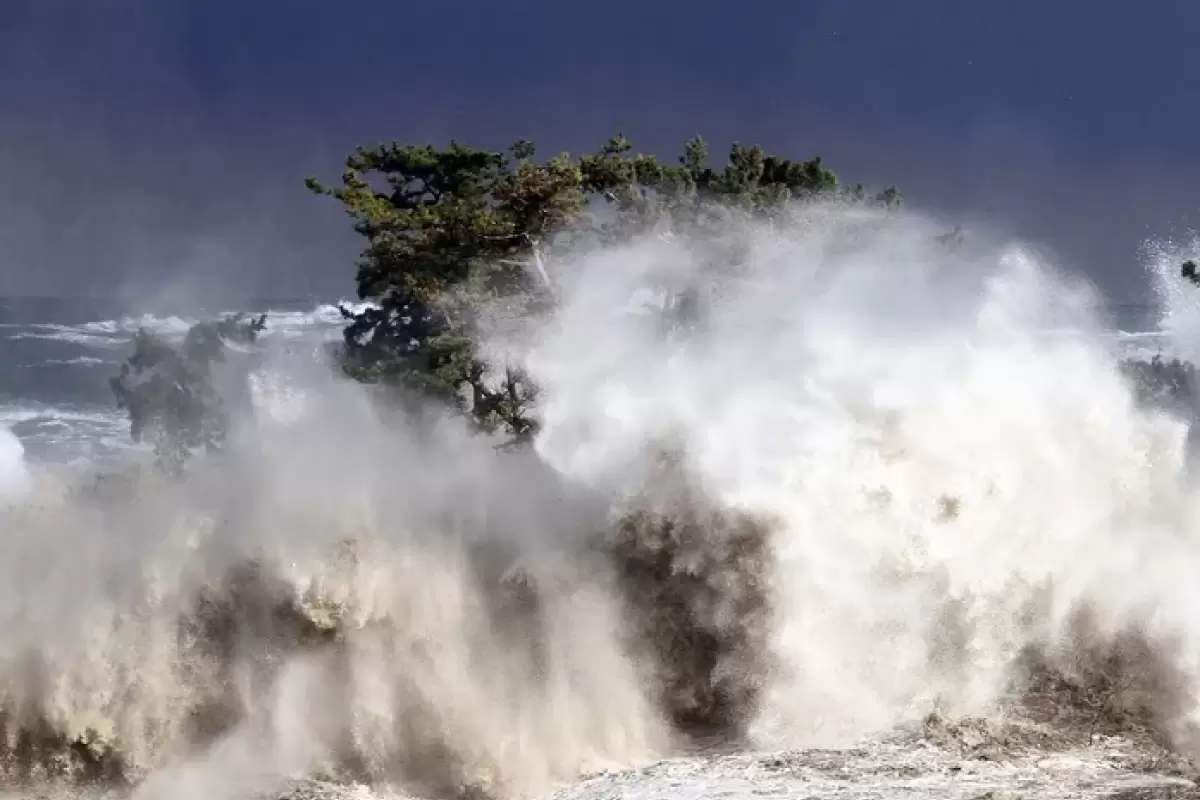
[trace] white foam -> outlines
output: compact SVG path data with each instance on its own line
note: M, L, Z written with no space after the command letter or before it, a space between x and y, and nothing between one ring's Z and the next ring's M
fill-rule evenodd
M19 438L6 427L0 426L0 506L21 500L32 489L32 480L24 459L24 448Z
M98 730L139 768L183 767L179 782L220 794L252 768L302 770L331 749L371 771L447 769L457 790L483 775L502 798L587 770L657 755L665 745L651 659L628 644L626 610L590 546L614 495L658 488L645 480L647 448L677 436L707 503L754 513L770 546L766 565L744 567L769 594L766 697L752 733L789 744L852 737L942 708L986 711L1023 645L1048 642L1070 649L1069 611L1093 609L1103 636L1130 624L1178 667L1183 715L1200 694L1200 623L1194 576L1200 565L1200 498L1179 480L1183 434L1178 421L1136 405L1118 367L1120 338L1097 323L1092 293L1014 246L950 253L932 244L941 227L917 217L811 209L773 229L734 230L747 255L697 334L664 337L651 317L631 315L631 301L664 281L709 280L703 246L639 242L570 260L559 272L563 301L554 318L490 349L519 356L541 389L538 454L508 454L448 423L414 432L383 424L367 390L283 357L257 372L250 387L256 410L269 421L177 483L148 478L105 515L71 499L15 517L0 541L0 683L20 689L13 709L74 736ZM720 525L699 531L696 558L670 564L705 589L688 609L726 630L745 624L732 597L740 577L716 569L731 548ZM180 632L180 620L250 553L272 579L230 597L232 648L198 640L211 619ZM478 541L509 551L534 590L534 615L494 615L496 586L474 560ZM193 761L171 761L190 747L196 719L232 682L248 723ZM294 650L271 608L293 608L339 643L325 653L317 640ZM276 320L283 331L341 324L329 305ZM83 422L40 409L13 409L8 418L29 423ZM27 681L31 654L45 674Z
M73 324L51 323L37 323L26 325L7 324L0 327L23 329L7 337L12 339L59 341L83 346L109 349L126 347L133 333L145 329L170 340L180 340L194 324L201 320L197 317L184 317L176 315L158 316L150 313L110 320L99 320ZM319 304L308 310L272 310L244 312L227 311L217 316L236 313L267 314L269 325L263 336L290 339L313 335L326 339L338 336L345 322L340 310L343 306L353 313L359 313L373 304L364 302L358 303L340 302L336 304Z
M31 367L56 366L99 366L113 363L112 361L101 358L89 356L81 356L76 358L64 359L49 359L36 364L25 365Z
M908 214L888 219L818 209L744 237L745 260L722 282L703 331L692 337L663 337L625 312L633 292L663 279L708 281L702 260L688 249L649 241L571 262L561 273L563 304L551 323L530 334L524 363L539 386L543 426L537 448L550 463L577 480L622 491L641 490L647 444L669 438L682 443L698 481L712 498L776 521L774 585L778 615L772 646L776 665L756 734L786 742L843 741L943 703L957 711L981 712L1000 696L1016 655L1037 636L1065 637L1068 611L1089 606L1114 630L1152 607L1157 615L1140 630L1162 647L1178 645L1190 697L1200 697L1200 630L1193 576L1200 567L1196 498L1180 490L1185 426L1161 414L1137 408L1119 369L1120 347L1101 322L1095 289L1012 245L945 253L930 244L939 226ZM1037 633L1020 616L1041 604L1048 580L1054 589ZM1191 333L1199 316L1180 313L1173 330ZM1200 293L1180 289L1181 303L1200 309ZM962 636L949 662L940 636Z

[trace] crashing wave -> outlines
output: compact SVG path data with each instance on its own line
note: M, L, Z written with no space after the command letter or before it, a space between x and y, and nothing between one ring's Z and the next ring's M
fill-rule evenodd
M82 492L42 485L0 517L0 719L3 775L14 785L94 781L135 784L144 798L195 791L224 797L301 777L394 786L437 796L528 797L592 771L637 764L717 741L747 747L838 746L924 722L926 737L958 741L974 717L994 723L1026 699L1051 696L1060 708L1100 708L1092 727L1121 724L1113 708L1185 753L1196 745L1200 631L1192 616L1200 498L1181 478L1188 421L1138 399L1092 290L1016 248L980 239L952 252L934 245L935 224L916 216L812 206L770 229L734 228L746 261L714 282L702 324L679 336L629 312L631 298L656 285L697 283L707 265L702 248L660 239L582 254L558 265L556 315L495 333L491 351L518 359L539 383L542 430L532 452L499 450L448 417L420 431L323 366L276 343L252 389L260 410L224 450L176 481L138 470Z

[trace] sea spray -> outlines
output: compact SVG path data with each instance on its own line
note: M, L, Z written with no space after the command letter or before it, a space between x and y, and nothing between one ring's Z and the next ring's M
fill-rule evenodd
M0 427L0 505L10 504L18 501L27 494L31 487L32 480L25 461L24 448L20 440L8 428Z
M1152 643L1182 654L1171 662L1194 695L1200 626L1191 609L1197 551L1195 499L1179 482L1186 423L1170 414L1137 406L1099 320L1098 298L1090 287L1047 266L1023 248L983 241L953 252L937 245L935 224L919 217L826 207L804 209L782 225L734 230L747 255L711 292L716 298L700 336L664 337L627 314L627 299L665 274L706 281L704 253L662 238L564 265L562 306L529 342L524 364L539 382L544 426L537 450L562 472L616 490L640 487L645 442L672 435L709 504L772 521L767 528L770 637L763 657L770 668L752 731L759 741L795 745L849 741L938 709L951 713L992 713L1012 684L1014 666L1030 646L1060 654L1073 615L1086 608L1096 620L1088 646L1101 649L1132 625ZM702 583L744 586L748 577L715 570ZM726 533L717 527L709 548L720 548Z
M1144 248L1147 275L1151 280L1159 311L1158 326L1170 341L1172 349L1177 356L1193 364L1200 363L1200 291L1200 285L1182 274L1181 264L1200 257L1200 239L1194 235L1184 240L1172 239L1150 242Z
M269 422L233 443L220 460L199 460L182 482L147 472L104 491L45 498L5 515L0 549L6 638L0 672L6 778L18 784L114 777L143 784L143 796L170 797L191 787L256 788L268 777L311 774L406 785L441 795L525 796L579 771L623 764L667 751L671 738L623 648L621 615L599 556L589 552L587 526L604 520L582 500L575 504L528 455L504 455L451 420L419 433L382 426L360 386L337 382L308 387L314 414L290 423Z
M501 450L448 414L419 431L329 368L269 346L252 389L254 402L287 405L242 421L224 453L196 459L180 481L143 471L89 493L39 490L0 516L0 714L4 775L14 785L97 779L138 784L138 797L235 796L299 775L395 784L440 796L526 797L585 772L671 754L697 733L759 743L843 742L930 714L992 713L1012 689L1032 680L1030 663L1081 681L1112 660L1143 682L1153 719L1186 746L1198 686L1194 580L1200 500L1179 479L1187 423L1177 414L1138 405L1098 318L1095 293L1020 248L979 236L952 250L937 242L943 227L918 215L812 204L763 227L734 221L701 242L684 232L583 252L552 265L558 304L549 318L508 320L485 349L517 359L539 385L541 430L533 452ZM687 319L665 320L648 298L696 297Z

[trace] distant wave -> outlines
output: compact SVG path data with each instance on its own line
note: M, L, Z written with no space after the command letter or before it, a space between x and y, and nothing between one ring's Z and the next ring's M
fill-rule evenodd
M11 431L21 439L36 457L45 452L54 452L53 460L62 463L97 463L130 451L134 446L130 439L128 417L115 408L56 406L33 403L17 403L5 405L0 404L0 429Z
M51 325L38 325L24 326L35 330L29 330L7 337L11 340L45 340L66 342L82 346L107 348L120 347L127 343L128 336L117 337L83 333L69 326Z
M0 406L0 426L9 427L19 424L34 421L45 423L96 422L106 423L114 417L120 417L114 412L110 413L81 410L73 410L50 406L19 406Z
M110 410L84 407L74 408L32 404L15 404L11 405L0 405L0 428L6 428L27 438L52 437L59 441L64 435L82 439L89 438L104 442L109 446L119 445L123 448L129 445L128 418L114 407Z
M11 340L44 340L65 342L85 347L110 349L124 347L137 331L144 329L169 339L181 339L201 318L172 315L162 316L145 314L110 320L99 320L73 324L43 322L24 325L5 323L0 328L18 331L5 337ZM344 306L356 314L371 305L367 303L340 303L336 304L320 304L309 310L253 310L246 312L255 315L265 313L268 317L268 328L265 335L287 338L297 338L310 333L331 334L345 322L339 307ZM240 312L224 311L211 316L223 316Z
M64 359L51 359L45 360L37 364L25 365L31 367L64 366L100 366L114 363L110 360L91 356L81 356L76 358Z

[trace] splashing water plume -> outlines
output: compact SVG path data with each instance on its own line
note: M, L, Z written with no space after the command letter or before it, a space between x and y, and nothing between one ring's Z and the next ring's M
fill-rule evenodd
M643 278L642 261L657 267L693 264L684 249L664 244L653 257L640 247L616 259L606 253L587 263L548 336L528 352L528 364L542 386L546 427L538 451L564 473L623 489L645 441L670 434L685 443L689 468L713 502L769 519L771 620L766 653L771 665L754 731L765 739L809 743L841 742L940 706L952 713L985 712L1006 690L1021 652L1034 645L1057 655L1076 613L1089 609L1101 641L1132 625L1152 641L1177 645L1179 677L1194 692L1200 622L1193 617L1196 501L1178 483L1185 426L1168 416L1135 407L1102 330L1091 290L1049 270L1018 247L948 253L931 244L936 230L914 218L884 219L867 214L809 210L784 229L748 233L746 269L726 282L702 335L680 343L652 343L611 322L615 303ZM604 348L587 346L605 328Z
M0 427L0 506L20 500L30 489L31 479L24 457L24 447L18 438L6 428Z
M538 383L541 430L532 453L498 450L451 419L417 431L374 403L368 391L281 354L268 362L304 395L286 414L260 414L219 459L200 461L183 482L140 473L97 491L39 489L0 517L0 616L0 749L5 777L14 784L89 779L138 783L138 797L235 796L299 774L398 784L441 795L528 796L584 771L668 754L698 732L782 745L843 743L928 714L991 714L1029 675L1030 654L1061 674L1083 675L1118 649L1147 684L1146 708L1180 746L1192 746L1199 659L1197 498L1180 479L1186 423L1134 403L1090 289L1043 265L1033 253L980 238L955 251L936 243L937 225L915 215L810 205L766 227L732 223L717 241L662 237L579 253L557 265L557 312L495 332L487 350L518 359ZM695 324L666 330L636 302L702 288ZM0 466L14 462L0 439Z

